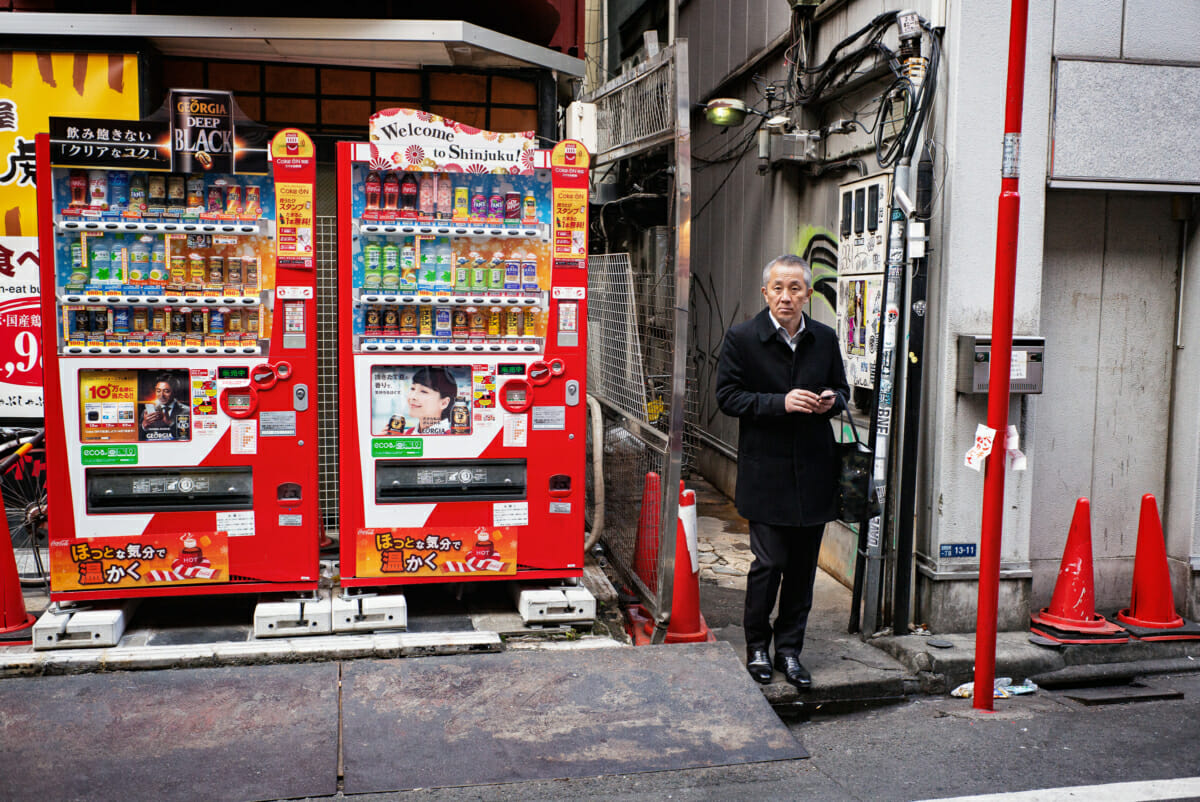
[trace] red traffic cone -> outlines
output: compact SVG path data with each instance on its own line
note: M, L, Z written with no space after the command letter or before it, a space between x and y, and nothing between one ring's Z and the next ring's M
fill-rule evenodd
M1060 643L1123 643L1128 641L1128 633L1095 612L1094 580L1090 519L1090 504L1087 498L1079 498L1076 505L1050 606L1031 616L1031 632Z
M1130 607L1119 611L1115 616L1135 637L1144 640L1200 639L1200 627L1178 615L1175 611L1163 531L1154 496L1146 493L1142 498L1132 583Z
M657 592L657 568L659 544L659 520L661 505L660 476L654 472L648 472L645 477L640 514L635 543L634 572L652 593Z
M683 490L683 482L680 482L680 492L671 615L665 643L715 642L715 637L708 628L700 611L699 598L699 571L698 528L694 490Z
M4 542L0 546L0 642L6 643L21 642L32 642L32 627L36 621L35 617L26 611L9 530L7 526L7 517L4 515L3 528ZM0 514L4 513L2 503L0 503Z

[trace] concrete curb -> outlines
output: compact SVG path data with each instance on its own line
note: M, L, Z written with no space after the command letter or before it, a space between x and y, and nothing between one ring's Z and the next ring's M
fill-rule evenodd
M996 653L996 676L1008 676L1019 682L1029 677L1040 684L1038 676L1062 683L1085 684L1111 678L1114 682L1135 676L1186 670L1200 670L1200 641L1132 641L1126 644L1041 646L1031 643L1027 631L998 633ZM919 677L923 693L947 693L955 687L974 678L975 639L973 634L937 636L953 645L945 650L930 646L926 636L884 637L869 642L894 658Z

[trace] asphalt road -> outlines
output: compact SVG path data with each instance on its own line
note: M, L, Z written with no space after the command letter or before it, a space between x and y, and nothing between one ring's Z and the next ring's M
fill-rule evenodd
M363 800L427 800L441 802L469 800L650 799L709 800L910 800L1200 776L1200 673L1143 679L1144 688L1117 689L1116 695L1170 690L1183 695L1178 699L1087 705L1067 697L1076 691L1040 691L1032 696L997 701L994 714L976 713L968 700L926 697L892 707L790 724L791 731L812 754L812 759L693 770L473 787L414 790L408 792L332 798ZM1116 798L1146 798L1137 793Z

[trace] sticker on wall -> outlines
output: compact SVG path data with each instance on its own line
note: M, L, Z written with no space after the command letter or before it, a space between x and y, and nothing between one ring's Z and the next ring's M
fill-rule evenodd
M565 430L566 406L534 406L532 410L532 429L537 430Z

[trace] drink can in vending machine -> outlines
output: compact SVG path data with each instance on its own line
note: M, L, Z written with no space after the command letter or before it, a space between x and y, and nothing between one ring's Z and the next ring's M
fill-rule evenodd
M206 194L206 199L205 208L208 213L219 213L223 211L225 207L225 203L224 188L220 185L213 185L208 187Z
M187 190L186 205L189 210L202 210L205 204L204 195L204 178L199 174L192 174L187 180L186 184Z
M399 307L392 305L384 306L382 318L382 332L384 336L390 337L394 337L398 336L400 332L399 319Z
M433 336L433 311L431 307L427 305L422 305L419 307L418 320L418 336L425 337Z
M244 261L242 257L236 256L231 256L226 259L226 276L225 281L227 285L240 286L243 281L243 271Z
M400 337L410 340L418 336L419 329L418 316L418 311L416 307L410 305L401 307L400 313L399 330Z
M260 216L262 212L261 201L261 190L259 186L254 184L248 184L246 188L246 199L245 208L243 212L243 216L256 218Z
M211 255L208 259L208 266L207 283L214 285L220 285L224 283L225 279L225 262L224 257L217 255Z
M515 226L520 225L521 221L522 204L520 193L513 191L505 193L504 204L504 221L507 226Z
M526 309L523 317L522 336L527 337L533 337L537 336L537 324L541 311L539 307L535 306Z
M257 339L260 331L260 309L249 309L245 311L245 320L244 322L245 334L248 338Z
M129 307L117 307L113 309L112 320L112 327L113 333L123 335L128 334L131 329L131 311Z
M379 308L374 306L369 306L365 312L364 330L367 337L376 337L382 335L382 316Z
M436 310L434 318L434 336L440 338L450 338L452 335L452 314L450 309L442 307Z
M225 196L225 206L224 213L232 215L239 215L243 212L242 199L242 190L240 185L236 184L231 184L227 186Z
M232 309L227 322L227 328L229 333L239 335L243 332L244 310Z
M467 311L469 319L468 321L469 333L471 337L476 338L485 336L487 332L487 315L485 310L475 307L469 307Z
M454 188L453 203L453 220L462 222L466 222L470 216L470 191L467 186L463 185Z
M206 262L205 258L201 253L193 252L188 255L188 270L187 283L192 284L203 284L206 274Z
M521 335L521 320L522 316L520 308L515 306L507 308L505 316L505 336L510 337L517 337Z
M457 307L453 310L452 317L452 337L457 340L463 339L467 339L469 336L470 317L467 309L462 307Z
M187 258L184 254L178 253L173 253L170 258L170 267L169 280L174 283L182 284L186 282L187 278Z
M528 253L521 264L521 280L522 290L527 293L535 293L541 290L538 278L538 265L537 256L532 253Z
M522 289L521 268L521 262L516 258L510 258L505 261L503 289L507 292L518 292Z
M503 309L499 306L492 306L488 308L488 321L487 334L490 336L501 336L503 323Z

